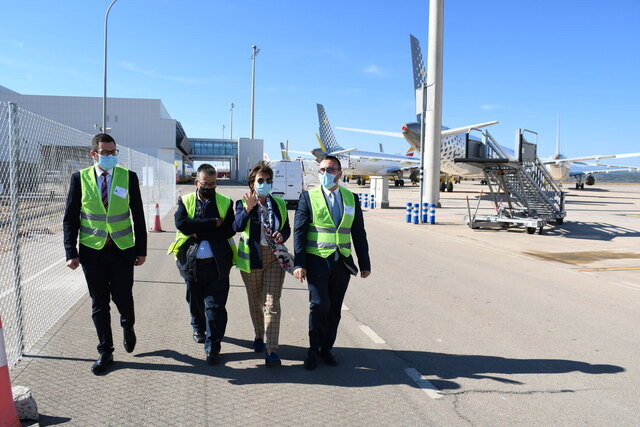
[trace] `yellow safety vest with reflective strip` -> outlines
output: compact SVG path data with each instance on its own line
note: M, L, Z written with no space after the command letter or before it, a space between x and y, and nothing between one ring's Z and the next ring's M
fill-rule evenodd
M81 202L79 243L96 250L104 248L108 234L120 250L134 247L134 236L130 217L129 196L129 170L118 166L114 167L112 176L108 210L105 210L100 189L98 188L95 170L93 166L80 171L81 189ZM120 187L127 191L124 197L114 194L114 189Z
M339 190L342 197L343 209L342 218L338 227L334 223L324 195L321 187L315 188L309 191L309 197L311 202L312 214L312 220L307 233L307 245L306 249L307 253L326 258L339 249L340 253L347 258L351 253L351 227L353 223L355 212L355 199L353 193L340 185Z
M248 244L250 236L250 227L251 221L249 220L240 238L238 246L238 258L236 266L238 269L244 272L250 273L250 248ZM281 214L282 220L278 231L281 231L288 217L287 218L286 202L281 197L271 196L276 203ZM243 205L246 209L246 204L245 200L242 200Z
M219 212L220 218L224 221L228 210L231 204L232 200L228 197L216 192L215 202ZM196 203L196 193L195 192L182 196L182 201L186 209L188 217L191 219L195 217ZM184 234L177 230L175 242L170 245L167 254L173 254L176 259L180 247L188 240L190 236ZM228 238L228 242L231 248L233 255L232 263L236 265L237 257L237 249L233 238Z

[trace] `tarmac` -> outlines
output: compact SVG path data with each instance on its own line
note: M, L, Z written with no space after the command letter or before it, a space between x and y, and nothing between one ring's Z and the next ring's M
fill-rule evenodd
M164 254L175 233L172 212L161 220L165 233L149 233L147 263L136 269L135 286L137 348L130 354L124 352L116 308L111 305L116 361L105 375L94 376L89 368L97 356L89 296L83 297L11 371L13 385L30 386L40 410L40 425L244 425L261 423L287 425L637 425L640 415L640 337L637 331L640 314L640 185L610 185L568 192L567 217L563 225L546 227L543 234L527 235L523 229L472 230L462 223L468 196L474 208L483 185L464 181L451 193L443 193L436 225L404 223L405 202L418 202L418 187L390 188L391 209L364 209L373 270L370 279L353 278L348 289L336 344L337 368L321 364L314 372L302 369L307 346L308 293L305 286L287 274L284 284L280 344L281 367L265 368L263 356L250 350L253 334L244 286L237 270L232 271L228 305L229 319L219 366L207 366L202 345L193 342L184 284L171 257ZM246 188L238 185L221 185L219 191L237 200ZM478 213L490 213L494 207L484 195ZM354 192L369 191L349 184ZM193 187L181 187L183 195Z

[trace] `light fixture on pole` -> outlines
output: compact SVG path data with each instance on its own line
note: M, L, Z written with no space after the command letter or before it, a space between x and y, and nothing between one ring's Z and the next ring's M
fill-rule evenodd
M107 38L108 18L110 10L117 0L113 0L109 6L107 10L105 15L104 34L104 75L103 82L104 86L103 99L103 103L102 125L101 132L105 133L107 132L106 121L106 109L107 87Z
M250 138L253 139L254 137L254 111L255 89L255 57L259 54L260 50L256 45L252 45L253 53L251 57L252 61L252 87L251 110L251 127Z
M224 123L222 126L222 139L224 139L225 127Z
M235 106L233 102L230 105L230 139L233 139L233 110Z

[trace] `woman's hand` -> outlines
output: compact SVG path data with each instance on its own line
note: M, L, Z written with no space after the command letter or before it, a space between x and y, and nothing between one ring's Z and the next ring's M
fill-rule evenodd
M258 201L256 195L255 191L250 191L252 192L246 193L243 197L244 202L245 201L246 205L245 210L249 213L256 205Z
M277 244L281 244L284 240L284 239L281 233L279 232L274 232L272 235L272 236L274 240Z

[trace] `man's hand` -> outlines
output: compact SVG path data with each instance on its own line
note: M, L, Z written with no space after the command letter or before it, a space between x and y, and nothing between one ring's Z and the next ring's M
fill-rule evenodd
M146 260L146 256L137 256L134 263L135 266L140 266L144 264Z
M363 279L368 277L371 273L370 271L363 271L365 270L361 271L361 278L363 278Z
M80 264L79 259L80 258L72 258L66 262L66 266L71 269L73 270L77 269Z
M249 213L256 205L258 201L256 196L256 192L254 191L249 192L251 193L245 193L244 197L243 195L243 200L245 201L246 205L246 211Z
M216 228L221 226L223 224L223 220L219 218L215 218L215 226Z
M305 268L296 268L293 273L296 278L302 283L303 283L306 278L306 275L307 273Z
M274 232L272 235L272 236L274 240L277 244L281 244L284 240L284 239L281 233L279 232Z

